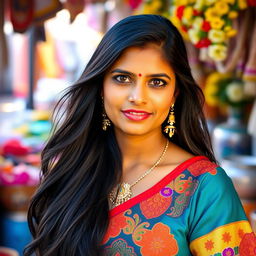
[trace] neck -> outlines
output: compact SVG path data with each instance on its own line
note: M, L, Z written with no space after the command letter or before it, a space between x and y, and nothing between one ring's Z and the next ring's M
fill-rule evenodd
M141 135L142 136L125 135L117 133L116 134L117 141L121 150L123 158L123 170L129 169L133 166L145 165L146 166L151 166L154 161L159 155L163 150L166 144L166 139L161 132L160 133Z

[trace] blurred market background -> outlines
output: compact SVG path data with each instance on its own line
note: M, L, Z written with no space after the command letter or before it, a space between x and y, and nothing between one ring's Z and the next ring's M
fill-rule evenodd
M206 98L205 111L215 153L220 164L232 179L248 217L256 233L256 31L256 0L100 0L0 0L0 7L0 248L0 255L22 255L23 248L31 239L27 226L26 217L28 203L39 183L40 175L40 153L51 131L52 126L51 117L54 106L65 88L72 84L80 75L91 55L104 34L111 26L124 17L135 14L160 14L170 19L178 28L185 39L190 63L194 77L203 90Z

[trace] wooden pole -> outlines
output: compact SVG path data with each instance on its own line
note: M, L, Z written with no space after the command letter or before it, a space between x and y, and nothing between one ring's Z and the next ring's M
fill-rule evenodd
M34 83L35 61L35 46L36 40L35 35L36 35L35 31L36 29L34 25L32 25L29 30L28 32L29 38L29 45L28 43L29 51L28 49L29 55L29 69L28 67L29 73L29 87L27 99L27 103L26 108L29 109L34 109L34 99L33 95L34 91Z

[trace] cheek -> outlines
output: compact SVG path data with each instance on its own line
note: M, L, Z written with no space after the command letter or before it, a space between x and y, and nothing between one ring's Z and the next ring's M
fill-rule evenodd
M170 90L172 91L168 91L164 92L157 96L156 95L153 97L154 103L155 101L155 106L159 109L163 110L161 111L169 110L171 106L174 102L174 90Z
M164 120L168 117L169 111L170 113L171 104L170 104L163 106L163 107L160 114L160 118L158 119L161 119L161 123L165 121Z
M103 84L103 94L104 102L107 103L112 101L112 100L115 96L115 90L112 88L114 88L113 84L112 84L110 79L106 79Z
M105 110L107 113L108 115L108 113L111 108L111 104L115 103L113 101L113 95L111 91L108 87L104 87L103 96L104 106Z
M170 111L170 109L175 100L174 99L174 90L170 91L172 92L169 91L165 93L159 97L154 97L155 101L154 100L155 106L155 108L158 112L159 121L162 122L167 118Z
M114 85L110 83L107 83L103 84L103 94L104 104L105 110L108 116L111 117L113 116L113 111L114 113L115 109L120 108L122 101L123 96L122 95L121 91Z

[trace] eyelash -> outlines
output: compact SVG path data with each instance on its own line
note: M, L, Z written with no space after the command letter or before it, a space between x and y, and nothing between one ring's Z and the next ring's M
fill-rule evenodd
M115 75L114 77L113 75L113 80L118 83L121 84L128 84L132 83L132 79L127 75ZM165 80L158 78L154 78L150 80L149 84L153 81L157 81L161 83L161 85L150 85L151 87L158 88L164 87L168 84L167 83ZM125 81L128 77L129 81L130 82L123 82L119 80L121 78L119 77L125 78Z
M131 83L131 78L129 76L125 75L115 75L114 77L113 75L113 80L121 84L124 84ZM128 79L126 78L129 78L130 81L128 82L124 82L119 80L120 77Z
M160 87L164 87L168 84L167 83L165 80L157 78L154 78L150 80L150 82L155 81L161 82L161 85L153 85L153 87L160 88Z

